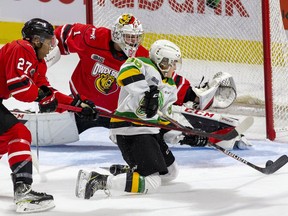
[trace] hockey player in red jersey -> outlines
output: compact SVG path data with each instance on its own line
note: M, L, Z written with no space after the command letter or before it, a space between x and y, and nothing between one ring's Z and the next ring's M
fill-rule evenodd
M32 174L32 159L30 147L31 143L31 134L24 124L18 121L16 117L2 104L3 100L13 97L19 101L28 102L39 101L39 109L43 112L48 112L55 111L62 112L65 111L57 108L58 103L67 104L76 106L87 107L79 114L84 118L96 118L97 113L95 113L93 103L88 101L83 101L79 98L73 98L59 92L51 87L46 78L46 73L47 67L44 58L56 44L53 26L48 22L42 19L35 18L26 22L22 30L23 39L13 41L3 46L0 51L0 152L0 159L4 154L8 153L8 160L12 173L11 175L14 188L14 199L16 206L16 211L22 213L44 211L54 207L53 196L45 193L36 192L31 189L31 185L33 181Z
M58 46L62 55L67 55L71 53L77 53L80 59L72 75L70 82L70 88L73 95L83 95L93 101L98 109L103 111L112 112L116 109L120 88L117 83L116 80L120 67L128 57L135 56L139 56L148 57L148 51L141 44L143 37L143 32L142 25L138 19L131 14L124 14L117 18L112 30L105 27L97 27L92 25L76 23L63 25L55 29L55 34L59 42ZM109 119L100 117L97 121L83 121L76 116L76 121L79 133L91 127L100 126L109 127Z

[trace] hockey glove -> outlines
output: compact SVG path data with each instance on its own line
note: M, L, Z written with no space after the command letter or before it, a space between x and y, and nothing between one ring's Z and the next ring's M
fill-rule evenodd
M80 117L80 118L89 121L93 121L98 119L98 111L96 109L95 105L92 101L88 100L81 100L81 99L78 95L73 101L71 105L74 106L81 107L83 111L75 113Z
M192 147L202 147L206 146L207 142L208 142L208 138L207 137L203 137L196 135L185 135L184 139L183 139L179 141L180 145L184 145L184 144L188 145Z
M148 92L147 90L145 93L143 104L141 108L146 113L146 117L149 118L151 118L157 114L157 112L159 104L158 100L159 96L159 91L157 87L157 86L152 85L154 86L150 86L150 91Z
M38 97L36 100L36 102L40 102L38 104L40 112L54 112L56 109L58 105L58 102L53 91L48 87L46 86L40 86L39 90L38 91Z

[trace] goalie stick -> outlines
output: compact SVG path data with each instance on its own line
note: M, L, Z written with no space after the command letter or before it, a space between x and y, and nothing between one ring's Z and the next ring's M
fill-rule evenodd
M173 130L180 131L188 135L196 135L205 137L209 137L221 140L230 140L236 137L248 129L253 123L253 119L252 117L248 117L242 121L239 125L227 133L225 134L215 134L206 132L198 129L194 129L183 127L176 126L172 121L176 121L170 118L171 122L174 126L170 125L166 125L162 124L149 122L144 120L126 117L121 116L110 113L98 111L99 115L100 116L110 118L115 118L126 121L131 122L133 122L141 124L148 126L157 127L168 130ZM62 104L58 104L58 108L61 108L70 111L77 112L81 112L82 108L69 105Z
M274 162L270 160L267 161L265 167L263 168L256 165L248 161L229 151L216 144L210 144L209 146L213 147L218 150L227 155L247 165L264 174L268 174L266 175L272 174L278 170L285 165L288 161L288 157L287 155L283 155L281 156ZM182 128L186 128L178 122L172 119L159 111L158 110L158 115L174 124L177 127ZM238 131L239 134L242 134L244 129L242 126Z

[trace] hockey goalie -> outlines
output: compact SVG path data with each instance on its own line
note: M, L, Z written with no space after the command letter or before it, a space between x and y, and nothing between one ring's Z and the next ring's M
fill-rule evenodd
M211 81L202 84L204 78L203 77L198 87L191 87L190 82L186 79L174 73L173 77L178 89L178 100L172 108L172 118L188 128L197 128L209 133L222 134L226 133L235 128L239 124L239 120L233 117L209 111L209 108L215 108L224 109L228 107L233 103L237 96L235 83L232 76L229 73L221 72L216 73ZM176 136L175 131L171 131L164 134L164 138L172 144L177 143L189 145L193 147L207 147L211 145L216 144L226 149L248 149L251 145L243 134L236 138L228 141L224 141L195 135L195 136L180 135Z

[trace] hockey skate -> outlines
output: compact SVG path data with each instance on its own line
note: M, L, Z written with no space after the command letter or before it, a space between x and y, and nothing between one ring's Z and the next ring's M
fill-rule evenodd
M246 150L251 148L252 146L252 145L246 138L246 137L242 134L238 140L236 140L233 148L235 150L239 149L240 150Z
M53 200L54 200L53 196L45 193L42 193L36 192L32 190L30 185L23 183L17 183L15 189L16 187L14 194L14 200L16 204L16 212L19 213L26 213L39 212L46 211L54 207L55 207Z
M93 171L89 173L89 172L83 170L79 170L76 185L76 189L75 191L76 197L87 199L90 199L94 194L97 190L104 190L104 191L108 196L109 194L109 192L107 188L106 187L108 175L103 175Z

